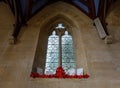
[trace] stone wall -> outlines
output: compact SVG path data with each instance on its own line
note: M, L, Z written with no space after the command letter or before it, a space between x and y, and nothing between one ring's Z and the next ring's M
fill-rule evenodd
M120 38L119 34L117 34L120 28L118 21L120 21L119 16L116 23L116 17L114 13L119 11L119 4L114 11L113 9L107 19L108 21L108 28L110 33L116 41L114 43L109 45L105 44L103 40L100 39L98 34L93 24L92 20L76 8L75 7L65 3L58 2L46 7L29 21L27 27L23 27L19 36L19 40L17 44L15 45L9 45L9 39L13 30L13 26L14 18L12 14L6 5L2 3L0 3L0 52L0 88L53 88L68 88L66 87L75 88L119 88L120 84L120 54L120 45L119 38ZM90 74L90 78L86 79L33 79L29 77L29 76L31 72L36 50L37 45L39 37L39 35L41 32L42 25L46 23L48 20L59 14L61 14L72 20L73 22L77 27L76 31L77 29L76 36L76 40L75 38L76 43L75 47L77 52L76 58L77 58L81 57L77 63L82 63L80 64L86 63L84 64L86 71L86 72ZM112 21L113 23L110 22Z

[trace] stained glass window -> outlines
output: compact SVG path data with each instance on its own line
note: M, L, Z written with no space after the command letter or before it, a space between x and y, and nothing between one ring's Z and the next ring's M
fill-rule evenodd
M60 43L59 45L59 40L60 36L56 35L57 34L56 31L55 29L52 34L52 35L49 36L48 41L47 51L46 60L45 70L45 74L55 74L57 68L59 64L58 63L59 59L62 59L62 66L66 73L69 69L74 68L74 69L76 68L74 55L73 44L72 36L68 34L68 31L64 31L64 33L61 37L61 42L62 48L61 46L62 50L61 48L62 54L62 58L59 58L59 52L60 46L59 48ZM60 31L62 28L66 28L61 25L63 24L58 24L58 27L55 28L60 28Z

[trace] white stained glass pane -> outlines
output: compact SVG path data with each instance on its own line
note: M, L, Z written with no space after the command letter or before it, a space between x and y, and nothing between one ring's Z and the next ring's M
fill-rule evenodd
M73 68L76 68L74 56L73 45L72 36L68 35L68 33L66 30L65 35L62 36L62 65L66 73L69 69Z
M43 69L38 67L37 68L37 73L42 74L43 74Z
M59 51L58 53L59 49L58 51L59 45L59 38L56 34L54 30L51 36L49 36L48 41L47 53L46 58L46 63L45 70L45 74L55 74L56 69L58 66L58 55Z
M65 28L62 23L59 23L57 27L55 28L64 29Z
M76 73L76 69L75 68L71 68L67 70L69 71L65 72L69 75L75 75Z
M83 75L83 71L84 73L83 68L78 68L77 71L77 75Z

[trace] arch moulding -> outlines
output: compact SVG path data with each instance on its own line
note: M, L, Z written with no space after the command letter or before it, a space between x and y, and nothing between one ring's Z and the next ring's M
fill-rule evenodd
M77 68L82 68L84 69L84 73L88 73L87 60L85 53L85 52L82 39L82 35L81 35L79 26L73 21L75 21L74 19L70 19L70 18L63 14L57 14L56 16L54 15L53 17L49 18L47 18L47 21L46 19L42 25L41 24L40 31L38 41L38 42L35 55L33 67L33 71L36 71L36 68L39 67L43 69L45 69L46 52L47 49L48 37L56 26L57 26L58 23L62 23L67 29L68 32L72 35L73 39L73 43L75 55L75 59Z

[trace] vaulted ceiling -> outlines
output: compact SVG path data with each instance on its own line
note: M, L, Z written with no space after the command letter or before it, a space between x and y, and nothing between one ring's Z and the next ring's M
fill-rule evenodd
M117 0L2 0L4 1L9 5L13 13L15 12L15 7L18 11L19 9L19 13L22 17L26 18L30 18L32 15L37 14L35 13L41 10L41 9L50 4L54 3L58 1L62 1L70 4L73 5L82 11L91 18L93 19L98 16L100 16L104 11L104 13L107 12L107 11L112 3L116 1Z
M100 18L102 24L106 31L106 25L105 18L107 15L107 13L110 7L116 0L0 0L0 1L4 1L7 5L8 4L16 19L15 21L15 25L13 35L16 38L18 36L20 29L29 19L40 11L46 6L54 3L58 1L62 1L70 4L74 6L80 10L92 19L94 20L95 18L99 17L99 20Z

